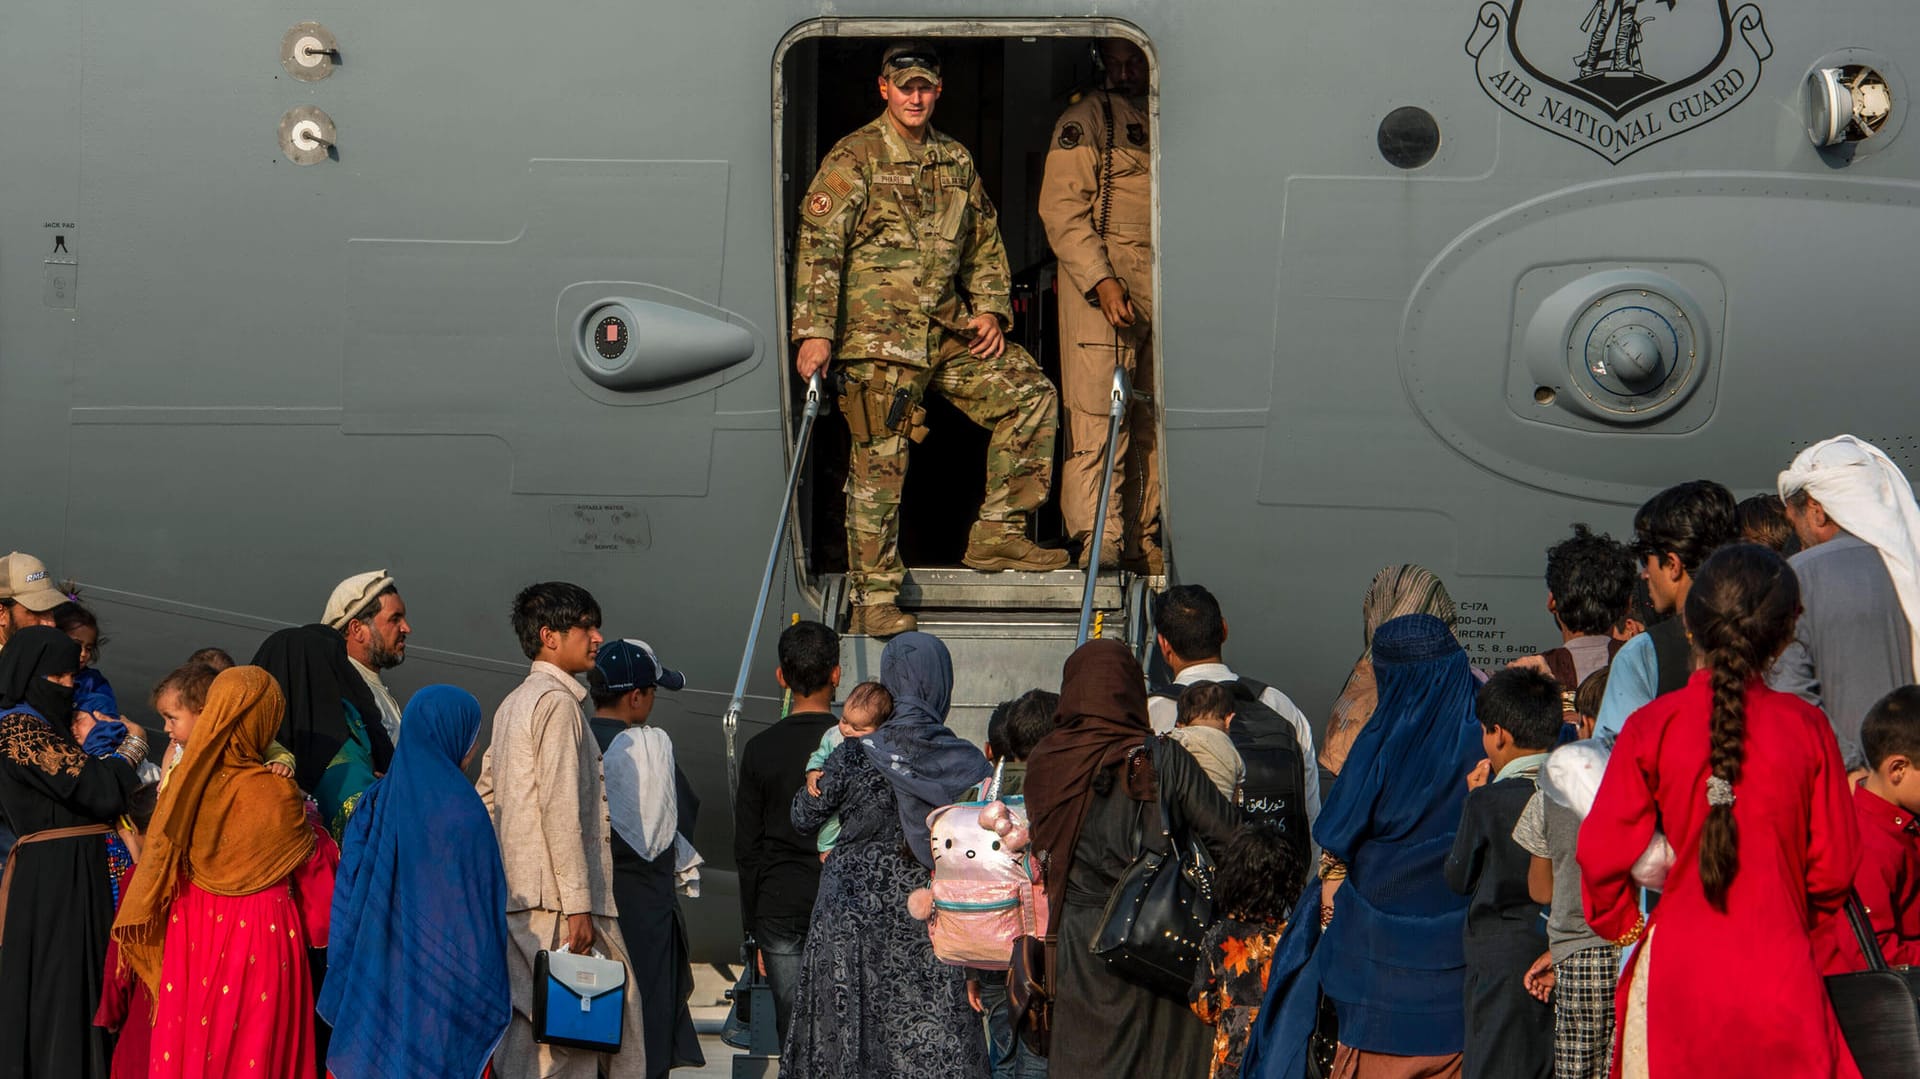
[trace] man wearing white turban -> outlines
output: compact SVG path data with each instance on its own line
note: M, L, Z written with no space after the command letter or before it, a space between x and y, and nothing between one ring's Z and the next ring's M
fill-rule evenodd
M1851 435L1841 435L1806 448L1778 478L1778 490L1792 525L1806 549L1789 560L1799 578L1804 609L1794 640L1769 673L1770 685L1824 708L1835 729L1848 768L1865 767L1858 735L1865 716L1874 703L1891 690L1913 682L1920 659L1920 509L1908 479L1882 450Z

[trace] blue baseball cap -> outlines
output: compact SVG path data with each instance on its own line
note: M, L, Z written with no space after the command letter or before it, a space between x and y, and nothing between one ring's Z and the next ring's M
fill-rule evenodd
M598 651L594 664L609 692L622 693L656 686L675 691L683 689L686 684L684 674L664 667L649 644L638 639L621 639L603 644Z

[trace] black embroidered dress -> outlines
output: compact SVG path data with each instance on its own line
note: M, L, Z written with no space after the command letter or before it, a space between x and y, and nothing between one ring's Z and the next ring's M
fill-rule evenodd
M926 925L907 912L907 896L931 878L907 847L892 786L857 741L848 740L835 749L826 763L818 799L803 786L795 796L791 817L796 830L810 834L836 812L842 824L838 842L825 862L808 934L780 1074L783 1079L881 1079L984 1079L988 1069L982 1024L967 1003L963 970L940 962L933 953Z
M105 1079L110 1069L108 1033L91 1025L100 997L108 939L114 913L105 836L96 834L16 846L10 856L13 872L0 959L0 1079ZM16 835L115 821L138 783L134 768L118 757L91 758L63 731L58 731L30 710L0 716L0 810Z

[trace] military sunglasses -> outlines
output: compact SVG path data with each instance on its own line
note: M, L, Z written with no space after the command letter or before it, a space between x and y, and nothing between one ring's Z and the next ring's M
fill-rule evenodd
M928 69L938 73L940 69L940 62L938 58L929 54L913 52L899 54L885 60L885 67L896 71L919 67Z

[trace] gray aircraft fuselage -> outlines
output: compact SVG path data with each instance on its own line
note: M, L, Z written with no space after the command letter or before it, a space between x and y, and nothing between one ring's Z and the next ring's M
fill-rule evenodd
M198 646L223 645L244 661L270 629L315 620L336 580L381 566L397 575L415 631L395 690L446 680L472 688L490 710L525 670L506 617L515 590L537 579L572 579L600 597L609 636L645 637L690 683L655 711L705 802L694 840L708 860L705 896L687 904L702 957L728 959L739 937L720 730L785 473L795 392L785 338L789 230L820 148L844 132L809 129L819 103L787 80L837 40L1005 38L990 78L951 70L936 127L1030 133L992 152L1017 270L1036 261L1028 192L1068 86L1028 77L1079 60L1051 40L1130 32L1151 51L1158 214L1158 381L1172 578L1214 587L1231 623L1228 662L1291 693L1318 725L1361 646L1360 595L1382 564L1419 561L1439 573L1462 605L1462 642L1486 665L1557 643L1541 579L1544 550L1578 520L1624 535L1634 506L1668 483L1710 476L1745 494L1768 488L1798 446L1845 430L1875 441L1911 470L1916 393L1903 359L1920 330L1908 269L1920 237L1920 143L1900 130L1920 16L1906 0L1641 3L1590 52L1589 0L1350 4L990 1L957 17L942 3L332 4L320 9L84 3L10 5L0 19L0 411L8 430L8 546L82 583L113 641L100 663L137 719L149 686ZM1893 88L1892 118L1857 148L1820 151L1807 138L1807 73L1845 63L1873 66ZM795 612L814 616L816 567L787 558L765 618L742 741L777 717L773 637ZM297 79L279 55L290 26L316 18L339 44L326 78ZM301 108L314 165L282 146Z

